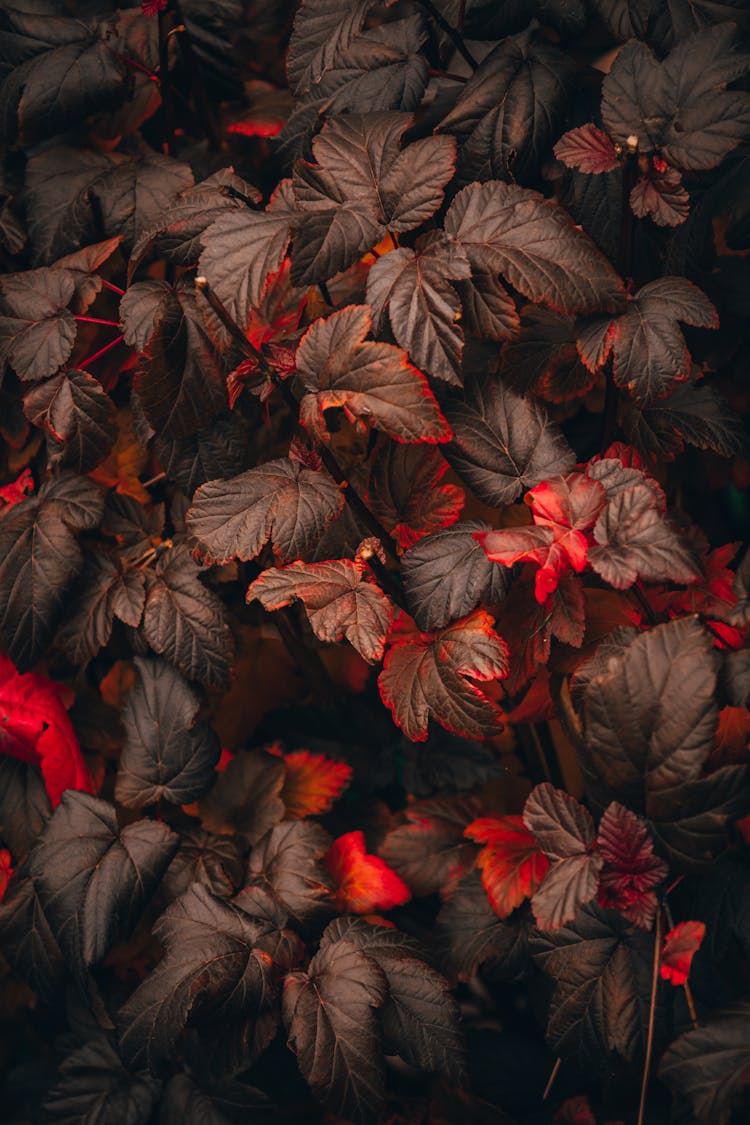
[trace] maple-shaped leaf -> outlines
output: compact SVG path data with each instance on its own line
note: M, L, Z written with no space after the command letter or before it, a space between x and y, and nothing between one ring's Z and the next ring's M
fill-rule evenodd
M200 313L195 290L183 280L174 287L165 282L146 281L133 284L122 299L120 308L125 340L140 351L139 369L134 383L143 411L154 430L167 439L185 437L201 429L208 417L222 410L227 404L224 372L217 352L209 336Z
M749 56L736 50L737 37L734 25L725 24L698 32L679 43L662 62L657 60L645 43L633 41L626 44L618 54L602 85L602 119L611 137L624 146L632 136L636 139L639 151L646 154L656 151L671 165L681 169L698 171L716 167L724 157L750 134L750 95L743 91L725 89L728 84L743 76L750 66Z
M153 572L149 574L142 626L143 637L153 649L182 671L185 676L211 686L226 687L230 679L233 651L232 634L226 619L226 611L220 598L199 580L200 570L184 542L168 548L157 558Z
M517 36L505 38L486 55L469 80L461 89L454 106L440 124L440 129L456 134L460 141L459 172L464 183L475 180L504 179L523 181L532 176L556 131L565 110L571 75L570 62L557 48L548 43L535 41L535 37L527 32Z
M711 385L702 382L697 385L690 383L678 384L675 390L666 398L641 406L633 402L623 402L620 414L622 426L630 441L646 454L667 461L673 460L684 448L685 443L704 449L709 449L726 458L742 453L747 446L747 437L741 420L717 391Z
M246 561L257 556L269 539L277 554L288 560L304 556L343 507L343 496L331 477L325 472L305 468L300 462L279 457L227 481L219 480L209 482L196 492L186 518L188 531L196 540L201 554L210 563L228 562L236 558Z
M535 579L536 600L543 604L555 590L562 575L571 568L579 573L585 568L588 551L588 541L584 533L594 524L605 503L606 494L600 482L576 473L562 477L553 477L526 493L525 502L531 507L534 521L533 525L477 533L477 538L490 559L509 567L524 560L540 564Z
M281 796L286 810L285 819L301 819L308 816L317 816L329 811L348 786L352 777L352 768L347 762L334 760L322 754L312 753L306 750L298 750L284 755L284 763L286 770Z
M451 975L461 981L469 981L481 965L487 965L494 975L500 974L503 979L511 980L523 973L528 961L528 932L530 925L520 910L507 919L500 919L490 904L479 872L475 871L463 877L450 891L438 914L437 925L437 941L442 963Z
M612 171L619 165L618 156L610 137L593 124L589 123L566 132L554 146L554 155L567 166L588 174L599 174Z
M617 310L622 305L624 294L622 283L608 262L586 235L576 228L564 210L538 193L512 184L491 181L466 187L456 196L446 216L445 228L465 249L473 269L503 276L519 292L528 299L567 314L582 313L603 309Z
M369 307L352 305L314 322L302 338L296 356L297 374L306 392L300 402L300 419L318 439L326 433L324 412L333 407L341 407L349 417L360 419L387 433L400 442L436 442L448 440L451 434L424 376L408 362L405 352L389 344L365 340L373 324Z
M47 1004L58 999L61 985L65 977L65 961L31 878L26 877L14 880L0 906L0 937L3 949L3 955L21 979Z
M540 929L556 929L575 918L581 906L595 896L603 860L596 850L594 822L588 810L563 790L556 789L549 783L543 783L535 787L524 806L523 821L551 864L532 898L532 908L536 922Z
M24 398L24 412L31 422L43 430L47 441L49 466L70 468L78 472L85 472L93 468L107 456L116 438L115 407L97 379L83 371L68 371L34 387Z
M371 307L376 328L380 329L387 315L396 340L422 369L448 382L460 385L461 358L463 349L463 334L458 321L462 304L451 282L471 277L471 271L466 254L456 242L442 231L428 233L417 238L414 249L400 248L381 256L370 269L367 280L367 300Z
M377 1009L383 1005L388 993L387 979L375 960L351 942L339 941L322 946L312 960L307 970L289 973L284 979L283 1018L289 1036L288 1043L296 1055L299 1068L316 1096L331 1112L360 1121L378 1121L385 1103L384 1074Z
M136 683L128 695L122 714L126 740L119 760L115 792L117 801L129 808L140 808L160 800L179 805L187 804L201 796L213 780L213 768L219 757L219 740L211 728L195 719L201 703L180 674L164 662L136 658Z
M0 654L0 753L39 767L50 802L55 808L68 788L92 792L91 780L70 720L61 699L61 689L59 685L35 673L20 674L8 658Z
M520 816L492 816L477 819L467 826L464 835L483 846L477 861L482 874L482 882L492 908L501 919L507 918L512 912L537 891L549 867L549 862Z
M476 532L489 531L489 526L478 521L463 521L424 537L406 551L402 558L402 575L408 608L418 626L426 630L445 627L451 621L467 614L479 604L500 602L505 596L507 585L504 571L490 561L474 536Z
M610 657L585 687L583 698L585 745L581 757L587 790L596 807L604 808L614 798L646 817L657 841L665 850L672 865L686 870L706 863L726 847L726 825L749 808L748 767L730 765L703 777L703 767L713 744L718 714L715 700L716 660L711 636L695 618L684 618L653 628Z
M461 1080L465 1065L465 1049L459 1026L459 1009L446 980L426 962L426 956L416 941L395 929L380 925L373 925L363 919L344 917L335 919L328 925L321 940L321 948L341 942L354 944L376 963L386 978L388 989L387 997L379 1010L387 1053L396 1052L410 1065Z
M718 318L714 306L700 289L684 278L663 277L644 286L630 299L624 313L615 319L597 319L584 324L579 331L578 348L582 361L593 372L605 363L611 352L613 356L612 370L616 384L626 388L642 403L662 398L672 390L675 384L687 380L691 371L691 358L678 322L704 328L718 328Z
M629 198L632 211L639 218L650 217L658 226L675 227L687 220L690 210L690 197L682 182L681 173L659 161L659 167L651 166L647 173L639 178L632 190Z
M334 881L336 904L339 911L363 914L368 914L402 905L412 896L409 888L399 876L380 858L367 852L364 835L361 831L353 831L337 838L324 858L324 864Z
M86 665L109 640L115 618L134 628L140 623L146 596L145 576L136 570L129 570L119 567L109 556L95 549L87 555L82 571L69 595L68 610L55 638L55 643L77 665Z
M465 827L476 819L480 807L474 798L439 798L410 805L404 811L406 822L389 831L379 849L379 853L404 881L415 896L425 896L444 891L473 865L476 849L464 836Z
M620 803L612 802L605 811L598 828L597 843L603 864L599 879L598 901L604 907L617 910L636 925L650 930L658 903L655 889L668 875L668 865L654 853L654 845L645 822Z
M152 820L134 821L119 831L115 810L110 803L85 793L67 791L29 856L28 867L49 924L72 970L78 972L99 962L117 937L129 935L177 849L180 838L163 824Z
M234 755L218 774L213 789L199 802L198 809L203 824L209 831L220 834L236 834L252 846L285 817L285 805L281 798L285 777L284 764L278 757L260 750L244 750Z
M639 578L649 581L671 580L677 582L689 583L700 577L699 563L688 543L672 525L658 506L653 490L646 484L638 483L611 496L593 528L594 545L589 548L587 558L589 565L610 585L617 589L629 588Z
M160 889L160 895L170 902L177 898L187 890L192 883L199 883L217 897L228 898L242 885L245 869L244 856L239 844L233 838L213 834L198 827L181 831L179 849L164 875Z
M442 203L444 190L454 171L455 141L448 136L429 136L401 148L401 138L413 119L406 113L342 114L331 119L312 143L315 163L297 162L294 172L294 193L299 209L299 226L292 253L292 281L299 286L325 280L348 268L364 253L379 242L387 230L396 233L408 232L430 218Z
M278 610L298 598L303 604L314 633L321 641L331 643L345 639L370 663L377 663L382 657L393 614L392 604L375 582L365 562L344 559L312 564L297 562L283 568L269 568L249 586L247 601L257 598L268 611Z
M648 1006L642 999L649 994L654 939L636 929L614 912L603 910L595 904L586 904L572 922L557 930L532 932L531 945L534 961L555 983L548 1016L546 1038L553 1050L563 1058L573 1058L596 1074L610 1055L617 1054L630 1061L645 1049L648 1020Z
M382 521L401 547L408 548L423 536L451 525L457 520L465 501L464 491L454 484L441 482L449 467L435 446L409 445L385 441L377 446L372 458L365 499L372 512Z
M665 935L660 954L660 976L675 986L683 985L687 982L693 957L700 947L705 935L706 927L703 922L685 921L678 924Z
M508 647L494 629L494 622L489 613L480 609L436 632L425 634L407 626L388 650L378 682L381 696L397 724L412 741L425 741L430 717L448 730L465 737L483 738L497 732L500 722L500 710L475 683L502 679L508 672Z
M196 264L203 248L201 236L220 217L231 212L240 211L261 200L260 192L228 168L223 168L204 180L180 192L171 204L167 213L158 216L153 224L143 232L132 249L128 266L128 284L132 283L133 277L140 266L154 254L176 265L189 266Z
M523 491L575 466L575 456L558 427L549 420L543 407L531 399L523 398L499 381L467 379L463 401L456 399L446 403L445 412L453 431L453 439L444 449L445 456L456 471L483 502L494 507L507 505L517 499Z
M343 6L336 0L305 0L296 13L287 60L287 73L290 85L297 96L304 94L310 87L318 83L327 69L332 66L339 52L345 49L362 27L373 0L348 0Z
M688 1031L674 1040L662 1057L659 1067L659 1078L679 1097L679 1104L699 1125L727 1125L733 1115L732 1110L740 1100L743 1089L747 1086L750 1060L747 1037L747 1022L750 1017L750 1002L742 1000L711 1014L710 1018L698 1028Z
M157 1103L161 1092L161 1082L147 1074L133 1074L125 1068L115 1047L105 1035L98 1034L66 1056L59 1065L56 1081L45 1097L44 1108L51 1121L91 1120L95 1115L103 1122L120 1120L131 1122L142 1121Z
M504 344L499 370L500 378L521 394L527 395L532 392L550 402L565 402L584 396L597 381L596 373L590 372L581 361L576 348L576 319L539 306L527 305L520 312L520 332Z
M242 1015L257 1014L271 1000L273 989L270 978L270 956L255 946L265 927L237 907L217 899L199 885L194 885L167 908L154 925L154 932L166 952L157 966L126 1002L119 1013L120 1043L125 1060L131 1068L142 1067L158 1072L163 1061L175 1058L178 1039L188 1024L199 1023L203 1013L213 1024L217 1019L227 1021Z
M332 839L318 823L297 820L276 824L250 852L247 871L248 886L260 888L270 893L286 912L293 923L304 928L313 927L329 919L334 912L333 901L333 881L322 861L332 843Z
M254 211L248 206L227 211L215 220L200 236L204 248L198 263L199 273L205 276L233 319L244 331L249 327L252 309L260 304L267 281L282 265L296 220L294 202L288 181L282 181L264 211Z
M9 364L21 379L31 381L39 380L54 374L69 359L76 337L76 324L73 314L68 308L74 296L76 288L74 274L64 269L44 268L17 274L7 274L0 283L0 364L4 367Z

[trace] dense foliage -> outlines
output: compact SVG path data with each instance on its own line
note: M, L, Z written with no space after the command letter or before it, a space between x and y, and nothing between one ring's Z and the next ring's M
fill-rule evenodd
M744 0L124 0L0 0L0 361L0 1045L3 1119L14 1124L217 1125L248 1122L725 1123L747 1119L750 1066L750 556L742 552L750 517L744 415L750 411L750 21Z

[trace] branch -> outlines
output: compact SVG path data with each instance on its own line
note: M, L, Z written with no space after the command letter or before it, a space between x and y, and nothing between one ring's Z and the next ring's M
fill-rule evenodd
M421 5L437 25L450 39L456 49L473 70L477 70L478 64L467 47L461 32L448 23L432 1L433 0L418 0Z
M638 1115L637 1125L644 1125L647 1088L649 1079L653 1046L656 1004L659 976L659 963L661 946L662 916L661 908L656 913L654 936L654 948L652 966L652 976L646 1049Z

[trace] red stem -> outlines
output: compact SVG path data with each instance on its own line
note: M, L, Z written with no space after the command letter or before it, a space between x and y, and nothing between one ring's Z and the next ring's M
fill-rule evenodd
M113 283L106 280L107 279L101 278L102 282L105 287L111 291L122 297L126 293L123 289Z
M73 318L78 322L103 325L120 328L119 322L110 319L91 317L83 315L77 315Z
M96 352L82 360L78 364L78 369L84 369L89 365L102 356L122 341L125 337L121 334Z

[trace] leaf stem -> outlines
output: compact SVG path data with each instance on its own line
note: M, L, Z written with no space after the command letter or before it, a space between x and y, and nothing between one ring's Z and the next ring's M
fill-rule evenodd
M159 483L166 478L166 473L162 471L146 481L142 482L143 488L147 489Z
M637 1125L644 1125L645 1117L646 1098L650 1072L653 1046L657 992L658 988L662 925L662 913L660 908L656 915L654 935L654 949L652 965L652 974L647 1039Z
M462 34L446 20L431 0L419 0L420 4L437 25L451 40L455 48L473 70L477 70L478 64L467 47Z
M124 336L121 334L94 353L82 360L78 361L77 366L78 369L84 369L124 340Z
M562 1064L562 1060L559 1056L555 1062L549 1077L542 1096L542 1100L546 1101L550 1094L557 1077Z
M120 327L119 322L104 318L91 317L86 315L75 315L74 318L76 322L103 325L118 328Z
M651 606L636 582L631 589L640 606L643 610L647 620L652 627L658 624L657 618Z
M115 284L101 277L102 284L108 289L121 297L125 295L125 290L124 290Z
M428 71L429 75L435 77L440 77L445 79L463 84L468 83L468 78L442 69L430 67Z
M263 354L250 342L230 315L220 298L214 293L205 276L198 276L195 280L196 287L204 296L243 354L257 363L261 372L269 378L280 392L301 433L307 438L307 433L299 424L299 404L288 383L280 378ZM379 539L385 549L395 561L400 561L396 543L370 510L356 491L348 481L346 475L333 454L325 445L321 444L319 451L323 465L342 490L347 503L375 537Z

